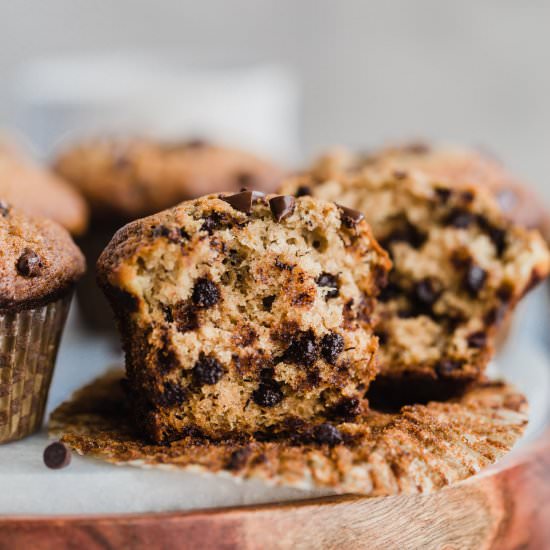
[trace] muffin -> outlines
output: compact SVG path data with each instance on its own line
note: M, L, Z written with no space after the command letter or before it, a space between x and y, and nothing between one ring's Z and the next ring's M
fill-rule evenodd
M367 166L383 167L388 170L420 172L432 179L449 183L465 183L484 186L492 193L504 214L512 221L527 228L539 229L545 238L550 237L548 211L536 193L527 185L516 178L494 157L475 150L456 146L432 145L421 143L410 143L406 145L384 148L362 156L358 163Z
M199 140L183 142L161 142L145 139L97 139L76 146L60 154L55 164L55 170L85 196L93 213L90 231L78 242L85 254L89 264L93 265L117 229L132 220L152 214L175 205L184 200L219 191L238 191L242 188L253 188L263 191L272 191L282 175L281 170L272 164L246 152L208 144ZM79 302L85 320L90 328L111 331L114 327L110 311L103 297L96 290L94 274L90 272L78 293Z
M298 195L308 193L323 200L334 200L364 213L381 245L389 252L393 262L388 284L381 294L374 313L380 320L377 329L380 340L379 361L380 373L374 384L371 399L376 399L379 392L386 400L393 391L398 403L403 399L424 400L455 392L481 376L493 353L498 328L524 294L548 274L550 261L547 248L539 233L513 224L504 217L493 198L484 187L432 180L417 172L398 171L381 166L367 166L358 169L334 170L334 163L328 171L326 158L320 171L292 179L283 184L281 192Z
M66 230L51 220L30 217L11 207L4 201L0 201L0 430L0 442L6 442L27 436L40 428L56 358L59 343L68 311L74 285L84 272L85 265L83 257Z
M10 204L31 216L37 216L52 219L64 227L74 236L80 235L85 231L88 221L88 208L85 201L78 191L48 170L34 163L12 147L5 146L0 143L0 196Z
M117 316L126 354L127 385L134 414L144 433L158 443L197 433L218 440L252 433L279 434L296 430L297 426L320 424L329 419L354 419L366 409L364 394L376 372L375 354L377 347L371 317L377 293L384 284L390 264L386 253L382 251L360 213L308 197L273 196L250 191L236 194L216 194L185 202L175 208L132 223L119 230L98 261L98 279Z

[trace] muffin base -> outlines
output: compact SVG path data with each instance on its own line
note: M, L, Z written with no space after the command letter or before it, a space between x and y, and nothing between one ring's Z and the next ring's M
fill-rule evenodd
M61 298L39 307L12 312L0 312L0 443L21 439L37 431L41 426L60 341L72 297L72 289Z

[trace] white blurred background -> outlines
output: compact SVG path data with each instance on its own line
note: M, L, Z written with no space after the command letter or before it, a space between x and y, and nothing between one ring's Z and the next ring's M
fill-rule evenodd
M205 59L214 59L218 65L231 64L236 59L287 67L302 93L297 124L299 131L292 161L308 158L329 144L340 143L362 148L387 140L414 137L436 138L486 146L532 183L550 200L547 165L550 149L550 1L515 2L499 0L449 2L440 0L391 0L384 2L361 0L115 0L0 0L0 125L20 124L20 100L14 92L15 77L26 63L45 56L84 53L170 52L200 65Z

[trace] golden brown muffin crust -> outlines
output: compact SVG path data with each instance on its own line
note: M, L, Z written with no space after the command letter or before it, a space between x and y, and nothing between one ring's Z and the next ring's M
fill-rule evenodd
M82 192L91 205L94 215L100 218L113 216L128 221L151 214L170 207L184 200L219 191L238 191L242 188L252 188L262 191L272 191L282 176L282 171L271 163L243 151L216 146L200 141L177 142L171 143L137 139L99 139L84 143L66 151L59 156L55 164L55 170Z
M85 271L85 263L84 258L66 230L56 223L47 219L30 217L11 207L7 202L0 199L0 310L5 311L31 308L60 296L72 286Z

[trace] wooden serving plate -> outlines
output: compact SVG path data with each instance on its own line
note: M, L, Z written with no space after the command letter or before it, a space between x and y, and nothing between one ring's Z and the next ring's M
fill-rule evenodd
M140 514L108 516L22 517L0 519L0 548L13 549L79 548L94 549L119 548L181 548L185 549L232 548L293 548L446 549L542 549L550 547L550 428L535 441L496 467L492 468L468 481L426 496L369 498L351 496L331 497L300 502L181 513Z

